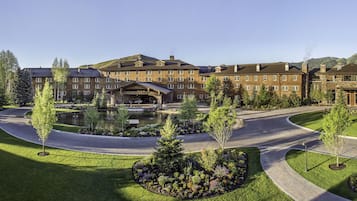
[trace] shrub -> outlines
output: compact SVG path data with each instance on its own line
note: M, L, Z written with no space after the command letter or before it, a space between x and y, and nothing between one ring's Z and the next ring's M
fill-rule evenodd
M229 171L225 166L217 165L215 169L214 170L214 175L218 178L222 178L228 175Z
M168 177L166 176L159 176L157 180L158 180L159 185L162 187L164 187L165 183L168 181Z
M354 192L357 192L357 174L353 174L355 175L350 176L349 181L349 185Z
M202 181L201 180L200 176L193 176L192 179L192 183L197 185L198 184Z
M203 168L207 171L212 171L216 164L218 157L217 153L212 149L203 149L201 152L201 156L199 160L198 161L200 164L202 168Z

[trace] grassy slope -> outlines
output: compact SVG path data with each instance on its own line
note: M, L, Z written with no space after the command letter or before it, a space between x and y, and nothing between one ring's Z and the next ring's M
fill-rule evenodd
M37 145L21 141L8 135L0 130L0 197L2 201L22 201L26 200L47 201L56 200L67 201L80 201L84 200L88 201L133 200L154 200L158 201L171 200L175 199L151 193L143 189L132 180L131 171L132 164L142 157L128 156L117 156L76 152L56 149L47 149L51 154L47 157L38 157L36 154L41 148ZM224 195L203 200L221 201L226 200L291 200L277 188L262 170L259 161L259 151L255 148L248 148L243 150L249 154L249 177L244 187L231 192Z
M330 170L328 166L330 164L335 163L335 158L330 156L314 153L308 152L308 167L309 171L307 173L304 171L305 165L305 157L304 152L300 151L293 150L289 151L286 157L288 164L296 171L305 178L315 184L331 192L344 197L357 201L357 193L352 192L347 185L347 178L352 174L357 172L357 160L343 159L342 160L347 166L345 169L337 171Z
M315 130L321 131L322 129L322 124L323 112L313 112L309 113L306 113L297 115L290 117L290 120L295 123L302 126ZM346 130L346 134L349 136L352 136L357 137L357 114L353 114L352 117L353 124Z

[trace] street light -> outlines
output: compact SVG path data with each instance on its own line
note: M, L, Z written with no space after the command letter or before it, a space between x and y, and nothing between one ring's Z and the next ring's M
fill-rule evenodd
M308 166L307 155L307 145L304 141L302 144L303 147L304 145L305 155L305 172L309 171L308 170Z

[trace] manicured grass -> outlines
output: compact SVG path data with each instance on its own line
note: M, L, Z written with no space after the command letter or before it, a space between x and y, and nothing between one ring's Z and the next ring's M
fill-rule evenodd
M147 191L133 181L131 171L132 164L141 158L136 156L122 156L95 154L78 152L49 148L50 155L46 157L38 157L36 152L40 151L40 146L22 141L8 135L0 130L0 200L5 201L22 201L26 200L47 201L51 200L72 201L111 201L140 200L149 201L153 200L157 201L176 200L176 199L151 193ZM221 196L205 199L210 201L237 200L292 200L276 187L263 171L260 165L259 150L255 148L245 148L241 149L249 154L249 174L246 183L243 187Z
M334 163L335 163L335 157L330 156L316 153L308 152L308 173L305 172L305 156L303 151L291 150L286 156L287 161L290 166L297 172L305 178L320 187L343 197L357 201L357 193L353 192L348 188L347 181L348 177L354 173L357 173L357 160L353 159L341 159L341 163L342 162L346 164L346 169L334 171L329 169L328 165Z
M3 108L6 109L18 108L20 106L16 105L4 105Z
M59 123L55 123L53 127L54 129L64 131L78 133L81 128L80 126L65 124Z
M315 130L320 131L322 130L322 120L324 113L324 112L319 111L321 112L315 112L300 114L290 117L290 120L295 123L302 126ZM346 134L349 136L357 137L357 114L355 113L354 113L351 118L352 120L352 125L346 130Z

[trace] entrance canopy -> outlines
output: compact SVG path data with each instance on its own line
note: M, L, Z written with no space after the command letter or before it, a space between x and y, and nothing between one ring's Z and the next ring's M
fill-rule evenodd
M112 104L121 103L130 103L134 101L139 102L147 100L149 100L149 103L156 103L161 104L164 102L170 102L172 98L172 90L166 88L152 83L142 82L124 82L120 84L120 86L116 89L115 89L108 91L111 95L111 102Z

